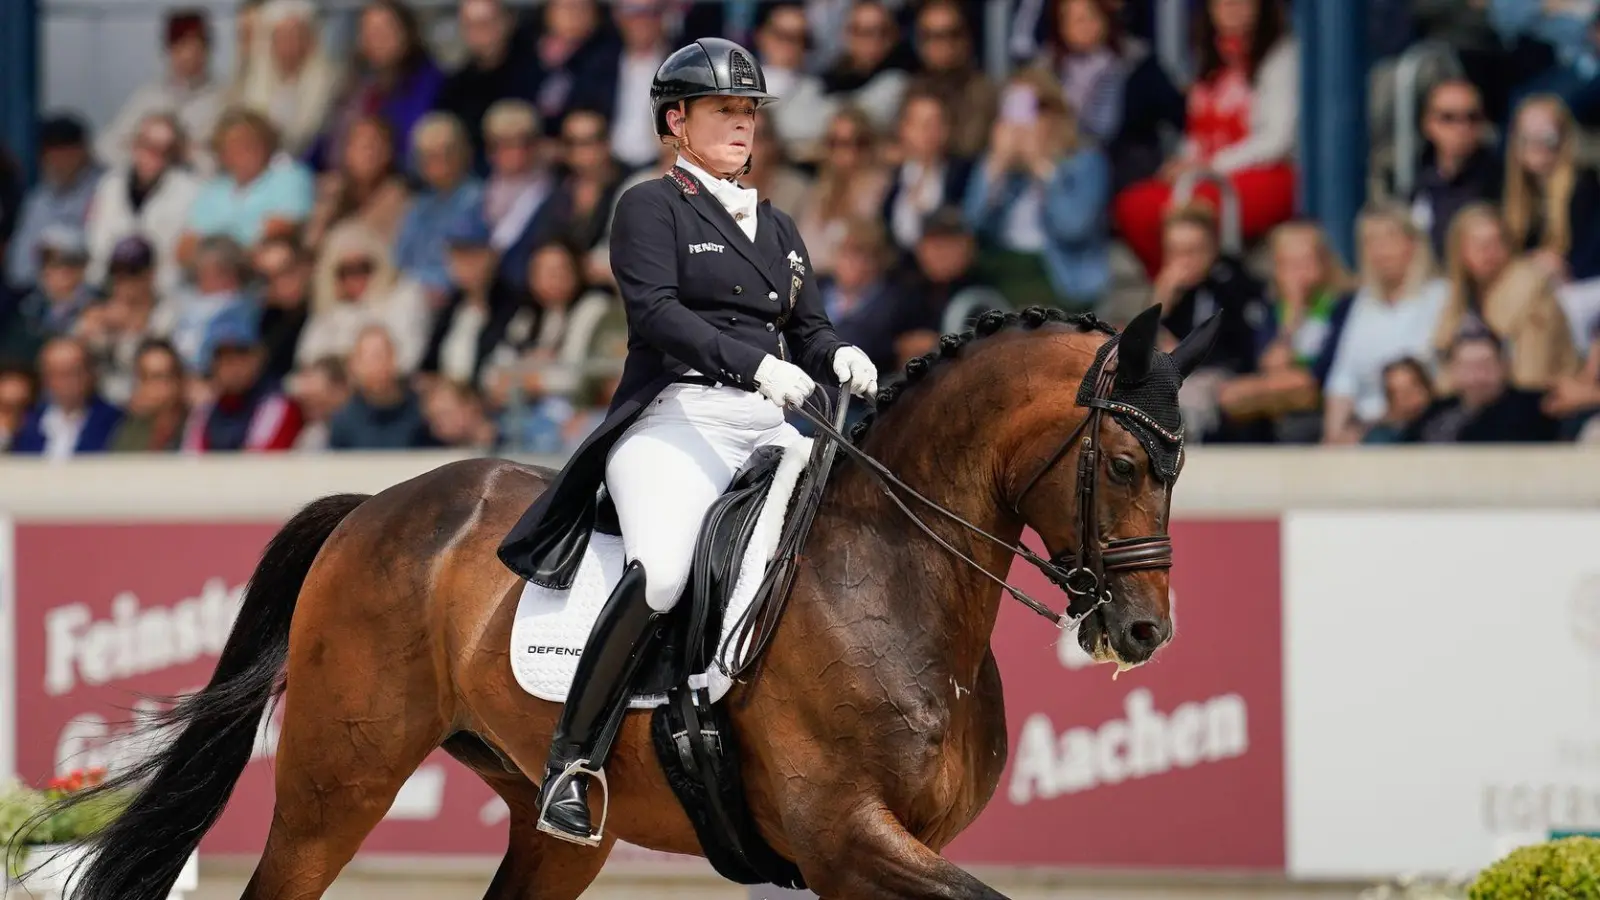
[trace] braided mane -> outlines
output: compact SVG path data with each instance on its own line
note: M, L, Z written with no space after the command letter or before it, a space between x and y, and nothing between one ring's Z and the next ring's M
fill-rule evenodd
M963 348L973 342L1006 330L1018 328L1031 331L1049 323L1073 324L1081 333L1098 332L1111 336L1117 335L1117 330L1090 313L1070 314L1054 308L1034 306L1017 313L990 311L978 316L972 329L956 334L947 334L941 337L938 349L908 362L902 375L878 391L874 409L853 427L850 436L853 443L859 444L867 435L872 425L907 390L913 387L932 371L940 361L956 359Z

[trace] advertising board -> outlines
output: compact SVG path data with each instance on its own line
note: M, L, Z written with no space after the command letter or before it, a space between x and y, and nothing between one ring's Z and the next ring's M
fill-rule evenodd
M1302 877L1360 877L1476 869L1513 846L1558 831L1600 830L1600 552L1600 513L1550 510L1294 513L1285 523L1289 872Z
M1176 522L1173 528L1175 555L1172 580L1175 638L1151 663L1113 678L1110 666L1090 666L1071 633L1058 632L1019 604L1005 601L993 644L1006 690L1010 761L995 796L973 827L952 845L950 857L963 863L1000 865L1281 870L1284 862L1279 530L1276 520ZM1019 562L1010 572L1014 582L1037 598L1060 595L1034 568Z

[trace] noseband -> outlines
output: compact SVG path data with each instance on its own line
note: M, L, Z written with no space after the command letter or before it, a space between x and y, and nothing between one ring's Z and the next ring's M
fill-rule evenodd
M1020 517L1020 505L1044 475L1053 469L1076 443L1082 445L1077 467L1075 493L1079 539L1077 549L1065 548L1055 553L1047 562L1031 561L1053 582L1069 594L1070 602L1064 617L1075 622L1110 600L1107 576L1115 573L1172 567L1172 543L1168 532L1102 542L1097 502L1098 470L1101 457L1101 425L1107 412L1137 417L1156 430L1163 430L1141 411L1110 399L1117 368L1117 351L1113 347L1096 377L1088 415L1025 484L1011 508Z
M1064 458L1075 444L1081 444L1075 490L1079 539L1077 549L1065 548L1044 559L1026 547L995 536L917 492L879 462L856 447L823 418L802 405L798 413L877 479L883 492L927 536L999 586L1030 609L1064 628L1074 626L1112 599L1106 581L1109 574L1152 569L1169 569L1172 563L1171 535L1165 533L1102 542L1097 504L1098 467L1101 455L1100 432L1106 413L1130 416L1166 435L1166 431L1137 408L1110 399L1117 369L1116 348L1112 348L1096 378L1086 417L1026 482L1011 508L1020 517L1020 504L1037 483ZM895 488L968 532L1023 558L1069 595L1069 606L1061 614L992 573L937 534L910 509Z

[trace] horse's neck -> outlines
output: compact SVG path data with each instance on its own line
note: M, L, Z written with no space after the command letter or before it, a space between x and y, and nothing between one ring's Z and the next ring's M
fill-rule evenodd
M827 552L825 580L832 582L824 591L843 617L885 620L893 627L899 648L921 662L950 669L949 675L971 685L987 653L1002 594L998 586L920 530L860 465L841 460L818 523ZM922 495L970 523L1008 542L1020 539L1021 525L996 502L993 431L983 422L964 422L947 407L944 411L906 409L878 427L896 429L887 440L868 440L865 446L895 475ZM1010 554L908 497L905 505L938 535L994 575L1004 578L1010 566ZM931 406L935 398L928 398L918 405Z

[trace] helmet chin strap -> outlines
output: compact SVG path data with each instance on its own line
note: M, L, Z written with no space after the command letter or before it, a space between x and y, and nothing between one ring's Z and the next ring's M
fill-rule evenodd
M743 166L736 171L731 173L724 172L713 166L700 154L691 147L685 123L684 134L676 139L679 152L683 154L699 167L716 177L723 180L732 181L749 173L753 156L753 150L747 156ZM679 110L683 115L686 123L687 115L686 103L679 101Z

